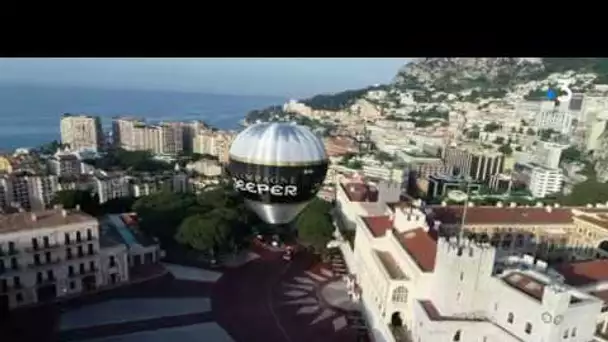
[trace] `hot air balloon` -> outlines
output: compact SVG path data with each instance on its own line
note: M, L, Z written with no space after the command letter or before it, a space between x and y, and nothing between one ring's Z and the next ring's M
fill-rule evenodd
M296 217L314 197L321 187L328 168L328 158L322 141L307 127L289 123L259 123L249 127L236 136L231 146L228 169L234 183L234 188L244 197L245 203L264 222L274 225L285 225L293 221Z

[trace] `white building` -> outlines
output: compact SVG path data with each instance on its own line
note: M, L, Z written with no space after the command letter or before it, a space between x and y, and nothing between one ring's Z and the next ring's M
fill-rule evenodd
M60 124L61 138L62 144L67 144L73 151L84 150L88 150L97 151L101 146L103 142L103 133L100 118L96 116L80 115L64 114L61 118Z
M60 209L54 209L37 212L24 212L6 215L0 222L0 287L0 310L54 299L93 290L103 286L129 281L129 275L125 245L100 237L98 220L78 210L69 211Z
M98 196L100 204L112 199L130 196L130 191L129 182L128 178L122 175L108 175L98 172L94 177L94 191Z
M427 215L414 204L400 203L386 203L386 212L379 214L366 213L357 201L349 201L348 196L361 199L361 189L354 189L345 181L342 188L347 194L343 195L338 191L338 200L341 211L355 221L356 233L351 271L355 276L369 329L374 335L374 340L398 341L397 336L409 335L410 341L485 342L507 342L526 341L543 342L564 341L585 342L594 341L597 324L606 322L601 293L608 292L598 284L574 288L572 274L591 279L591 270L585 271L585 265L575 266L576 272L564 272L563 276L543 262L528 256L498 259L496 246L467 239L437 237L440 222L435 222L431 228L427 224ZM515 209L493 208L496 213L492 216L497 222L511 216ZM541 208L531 210L531 219L538 221L553 214ZM602 271L601 275L594 273L593 279L608 281L608 272ZM555 213L555 221L565 220L564 212Z
M568 147L567 145L541 141L538 145L536 151L536 161L538 164L547 168L554 169L558 168L562 152L562 151Z
M569 110L563 106L555 108L554 102L546 101L541 104L540 113L537 115L535 125L537 129L541 130L551 129L568 136L573 130L573 120L578 118L580 115Z
M44 176L30 175L12 174L0 178L0 195L2 198L0 201L5 206L14 206L29 210L43 210L50 204L58 188L58 181L57 176L52 175Z
M84 167L79 155L77 153L73 153L68 150L61 151L59 149L56 154L48 159L49 168L51 173L56 176L67 177L80 175L83 171Z
M563 174L561 169L551 169L538 166L532 166L529 175L528 188L534 197L539 198L543 198L550 194L555 194L561 191L563 183Z

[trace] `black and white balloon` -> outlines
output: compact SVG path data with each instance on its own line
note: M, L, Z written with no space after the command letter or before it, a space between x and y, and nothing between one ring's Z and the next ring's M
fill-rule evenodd
M297 216L316 195L321 187L326 175L328 167L328 159L323 142L308 127L287 123L259 123L249 127L237 135L230 148L230 157L228 169L234 182L235 189L244 197L246 205L268 224L286 224L294 220Z

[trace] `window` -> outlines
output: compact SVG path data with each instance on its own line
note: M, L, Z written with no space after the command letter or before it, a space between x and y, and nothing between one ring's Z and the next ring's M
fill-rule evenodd
M19 276L15 276L14 278L13 276L14 287L16 288L20 288L21 286L21 282Z
M463 252L463 247L459 247L457 252L457 256L462 256Z
M109 267L115 267L116 265L116 263L115 256L110 256L109 263Z
M66 253L67 259L69 259L67 260L72 259L73 255L72 257L72 252L71 248L67 248Z
M89 269L92 271L96 270L95 269L95 265L94 261L90 261L89 264Z
M70 235L69 233L65 233L65 244L68 245L71 243L70 239Z
M392 301L394 302L405 303L407 302L408 292L406 287L404 286L398 286L393 292L392 297Z
M55 273L51 270L48 270L47 273L47 278L52 281L55 279L54 274Z
M43 246L46 248L50 247L50 244L49 239L46 235L44 238L43 236Z
M459 330L454 334L453 341L453 342L457 342L461 341L461 330Z
M38 242L36 238L32 238L32 241L31 239L33 249L36 250L38 249Z
M40 265L41 261L40 263L40 255L38 254L34 254L34 264L36 265Z
M43 282L43 276L41 272L37 272L36 279L37 283L40 284Z
M79 230L76 234L76 240L77 242L81 242L82 240L81 233Z
M0 282L0 291L5 292L8 290L8 283L7 279L1 279Z
M93 255L94 253L94 248L93 244L88 244L88 253L89 255Z
M19 268L18 265L17 259L13 257L12 259L11 257L11 267L13 270L17 270Z
M87 240L91 241L93 238L91 229L87 229Z
M23 294L21 293L17 293L15 299L16 297L16 301L19 303L23 302Z
M51 254L50 252L46 252L45 255L46 263L50 263L52 261L51 258Z
M82 246L78 246L78 255L79 257L83 257L84 255L83 248Z
M71 265L69 265L68 268L68 275L70 276L74 275L74 267Z
M509 323L513 323L514 321L514 317L513 313L509 313L508 315L507 322Z
M497 311L499 307L499 305L500 304L496 303L494 305L494 311Z
M531 323L527 322L525 326L525 331L527 334L531 334L532 330L532 326Z
M7 249L9 249L9 253L15 253L15 243L11 241L8 244L9 248Z
M71 290L75 289L75 282L73 281L72 280L69 284L70 289L73 289Z
M462 271L460 274L460 281L463 281L464 275L464 274Z
M577 329L575 328L573 328L571 333L571 337L576 337Z
M80 273L81 274L85 273L85 267L84 263L82 263L79 265L79 269Z

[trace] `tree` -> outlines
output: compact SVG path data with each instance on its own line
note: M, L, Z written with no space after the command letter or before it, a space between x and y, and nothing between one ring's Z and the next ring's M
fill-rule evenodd
M535 135L535 131L531 128L528 128L526 132L526 133L528 136L532 136Z
M312 246L316 250L321 251L325 249L327 243L331 240L334 229L330 212L332 207L330 203L319 198L315 198L298 217L295 224L297 228L300 242L305 245Z
M196 212L196 199L194 195L190 194L179 194L163 191L139 198L133 205L133 210L138 214L142 231L157 237L162 241L168 242L172 240L178 227L181 223L183 219Z
M583 158L583 154L576 147L572 146L570 146L562 151L560 162L564 162L568 163L569 162L582 161Z
M512 154L513 151L509 144L506 144L499 147L498 151L503 153L504 154L508 156Z
M474 130L467 132L467 137L470 139L478 139L480 135L480 132L477 130Z
M91 215L95 216L99 214L99 207L97 199L93 195L91 191L81 190L62 190L57 192L56 191L54 198L50 201L53 205L57 204L61 205L64 209L72 209L79 205L81 210Z
M484 131L487 132L491 133L492 132L498 131L501 127L498 123L494 122L493 122L486 124L484 127Z
M495 144L504 144L505 139L503 138L505 137L496 137L496 139L494 141Z

